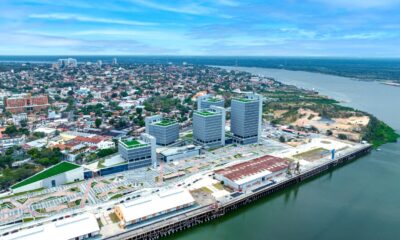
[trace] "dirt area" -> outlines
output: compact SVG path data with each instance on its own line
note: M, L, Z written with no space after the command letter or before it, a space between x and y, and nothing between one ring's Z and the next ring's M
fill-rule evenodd
M197 203L204 206L205 205L213 204L215 202L215 198L212 195L212 191L205 187L204 187L202 188L201 188L190 191L191 194Z
M322 148L317 148L298 154L297 154L292 157L299 159L305 160L307 161L311 161L311 162L319 159L330 154L330 152L328 149Z
M275 110L273 113L276 118L280 118L281 116L287 112L289 111L287 110Z
M367 126L370 120L368 116L354 116L347 118L342 118L322 119L317 113L307 109L299 109L298 112L302 117L293 122L292 125L300 127L305 127L312 126L316 127L319 131L323 133L329 130L332 131L333 135L337 136L341 134L347 135L348 139L357 141L361 139L361 128Z

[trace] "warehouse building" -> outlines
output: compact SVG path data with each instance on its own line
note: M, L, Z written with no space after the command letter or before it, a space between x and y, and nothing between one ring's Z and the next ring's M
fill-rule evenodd
M128 162L128 168L131 169L143 167L147 166L151 166L155 167L157 166L156 143L156 139L152 136L145 133L141 135L140 139L135 139L131 138L123 139L119 140L118 149L119 153L123 159Z
M195 204L195 201L191 194L187 190L181 189L176 189L163 192L146 197L131 201L120 204L115 207L115 213L121 222L121 227L125 227L133 224L139 223L167 214L172 213L179 210L187 208Z
M289 165L289 161L277 157L266 155L265 156L241 163L219 170L215 172L215 178L223 182L224 185L233 189L236 191L245 191L252 187L261 185L266 184L272 180L272 178L281 174L285 173Z
M233 135L233 141L240 144L247 144L256 143L260 141L261 135L262 113L262 106L263 100L261 95L251 93L247 93L244 97L240 98L232 99L231 104L231 131Z
M16 232L12 231L5 236L0 237L1 239L8 240L42 240L53 239L62 240L89 239L94 238L98 239L100 231L96 218L93 214L86 213L84 214L48 223L30 228L20 230Z
M159 145L164 145L162 146L168 145L176 141L179 137L179 124L177 121L169 119L163 119L161 116L157 115L155 116L148 117L145 119L146 127L146 133L151 135L156 138L156 143Z
M207 109L198 110L194 112L193 117L193 141L197 144L201 145L205 147L217 147L225 145L225 126L226 112L224 108L220 107L212 106L211 108Z
M84 170L82 166L68 162L63 161L32 176L10 187L12 192L15 193L29 191L42 188L48 188L57 186L76 181L84 180Z

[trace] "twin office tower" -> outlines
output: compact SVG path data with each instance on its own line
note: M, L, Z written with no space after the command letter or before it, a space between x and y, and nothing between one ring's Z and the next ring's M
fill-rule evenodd
M225 132L226 110L224 107L224 100L208 96L210 95L205 95L198 98L198 110L194 112L193 119L193 140L197 143L209 147L225 146ZM231 129L233 142L241 144L249 144L259 142L261 134L262 112L262 104L263 100L261 95L250 93L246 93L243 97L231 99Z
M193 141L197 144L207 147L216 147L225 145L225 130L226 114L227 110L224 107L224 100L219 98L213 97L209 95L205 95L197 98L197 109L193 115ZM243 97L231 99L231 129L233 142L240 144L246 144L257 143L261 135L262 109L262 96L254 93L246 93ZM145 118L146 132L155 138L158 145L168 145L176 141L179 137L179 124L175 120L163 119L160 115Z

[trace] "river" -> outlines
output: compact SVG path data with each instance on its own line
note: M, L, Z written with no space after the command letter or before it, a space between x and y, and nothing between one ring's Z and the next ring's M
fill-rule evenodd
M211 239L226 240L242 239L317 240L359 239L368 240L389 240L400 239L400 143L382 145L381 151L374 151L370 154L342 167L303 183L292 187L249 205L217 220L174 235L170 239L198 240ZM376 82L364 82L342 77L298 71L291 71L276 69L233 67L236 69L272 77L283 83L295 85L302 88L313 89L323 94L344 102L344 104L373 114L400 132L400 88L381 84Z

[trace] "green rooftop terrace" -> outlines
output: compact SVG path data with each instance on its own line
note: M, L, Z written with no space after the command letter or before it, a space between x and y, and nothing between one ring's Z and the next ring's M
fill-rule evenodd
M137 140L133 140L135 139L131 140L123 140L121 141L125 147L130 148L136 148L148 145L147 143L142 143Z
M156 122L155 125L160 126L168 126L172 125L176 123L176 121L172 120L161 120L163 121Z
M62 162L42 171L18 183L12 186L11 185L11 189L15 189L35 182L54 176L58 175L65 172L81 167L78 165L67 162Z
M215 102L213 103L223 101L223 99L217 98L208 98L207 101L210 102Z
M246 103L248 102L252 102L256 100L255 99L241 98L237 98L233 99L235 100Z
M212 116L216 114L216 113L210 111L202 110L200 111L196 111L197 114L204 116Z

